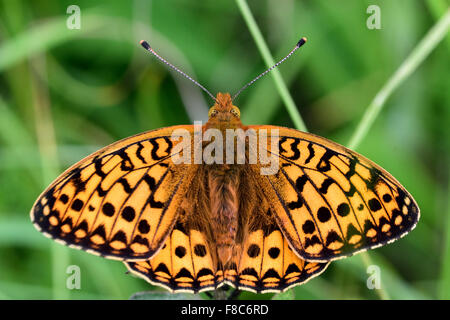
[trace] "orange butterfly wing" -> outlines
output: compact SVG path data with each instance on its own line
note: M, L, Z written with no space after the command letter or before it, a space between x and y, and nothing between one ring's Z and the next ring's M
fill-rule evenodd
M130 272L144 279L154 285L161 286L172 292L189 292L196 293L209 290L213 290L219 287L223 284L223 272L217 268L217 263L214 262L215 258L215 254L211 249L204 234L197 230L191 230L187 231L182 228L177 228L176 225L160 251L153 257L149 260L144 261L124 262Z
M185 129L193 134L193 126L175 126L147 132L119 141L98 151L79 162L67 170L50 185L38 198L31 211L31 218L36 228L48 236L67 245L106 257L124 260L149 258L157 252L169 234L176 220L178 206L185 193L197 167L193 165L174 165L171 159L173 149L178 142L171 138L172 131L179 128Z
M328 263L309 262L299 258L289 246L289 244L279 229L275 227L269 228L271 232L266 232L262 229L250 232L239 253L234 258L234 263L228 267L224 274L225 282L238 289L250 291L257 293L280 292L285 291L290 288L304 283L325 271Z
M279 158L279 171L273 175L260 175L258 166L252 165L261 188L265 190L280 228L296 253L304 259L311 261L330 261L391 242L401 237L414 228L419 218L419 209L413 198L399 182L381 167L357 153L324 138L292 129L272 126L248 126L256 131L267 128L269 138L271 130L277 129L279 133L278 150L271 150L271 143L268 142L267 152Z
M238 289L261 293L284 291L294 286L302 284L323 272L329 263L308 262L298 257L290 248L288 243L277 227L273 226L268 234L261 230L251 232L241 247L237 248L228 267L224 271L217 263L216 254L211 249L204 234L197 230L185 230L175 227L162 249L151 260L144 261L124 262L128 269L134 274L155 285L161 286L173 292L187 292L196 293L204 291L217 289L226 283Z

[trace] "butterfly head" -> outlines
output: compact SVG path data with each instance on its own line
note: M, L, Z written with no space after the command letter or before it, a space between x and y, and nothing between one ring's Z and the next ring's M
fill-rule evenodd
M240 112L239 108L233 105L231 97L229 93L218 93L216 97L216 102L210 109L208 114L209 118L209 124L216 124L221 127L223 126L219 124L231 124L229 125L236 124L234 125L240 124Z

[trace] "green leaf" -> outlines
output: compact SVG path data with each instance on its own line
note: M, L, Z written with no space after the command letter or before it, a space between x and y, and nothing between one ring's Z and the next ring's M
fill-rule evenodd
M275 294L272 298L272 300L295 300L295 294L293 290L289 289L287 291Z

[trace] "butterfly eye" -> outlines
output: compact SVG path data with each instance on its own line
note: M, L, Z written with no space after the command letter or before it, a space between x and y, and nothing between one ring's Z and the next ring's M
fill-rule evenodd
M230 112L235 116L238 118L240 118L240 112L236 109L231 109L231 110Z
M213 117L217 115L218 113L219 112L215 109L211 109L209 112L209 117Z

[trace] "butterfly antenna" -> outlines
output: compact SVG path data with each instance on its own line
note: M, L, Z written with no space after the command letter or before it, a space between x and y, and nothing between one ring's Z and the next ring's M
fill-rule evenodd
M307 39L303 36L298 42L296 46L289 52L290 53L274 65L259 75L240 89L232 98L233 101L240 93L259 79L264 76L272 70L288 59L292 54L304 44L306 43Z
M151 47L146 40L141 40L140 43L142 47L143 47L161 61L167 65L171 68L179 73L191 81L199 87L204 91L215 101L217 101L215 97L204 87L199 83L191 77L182 71L166 60L156 53Z

